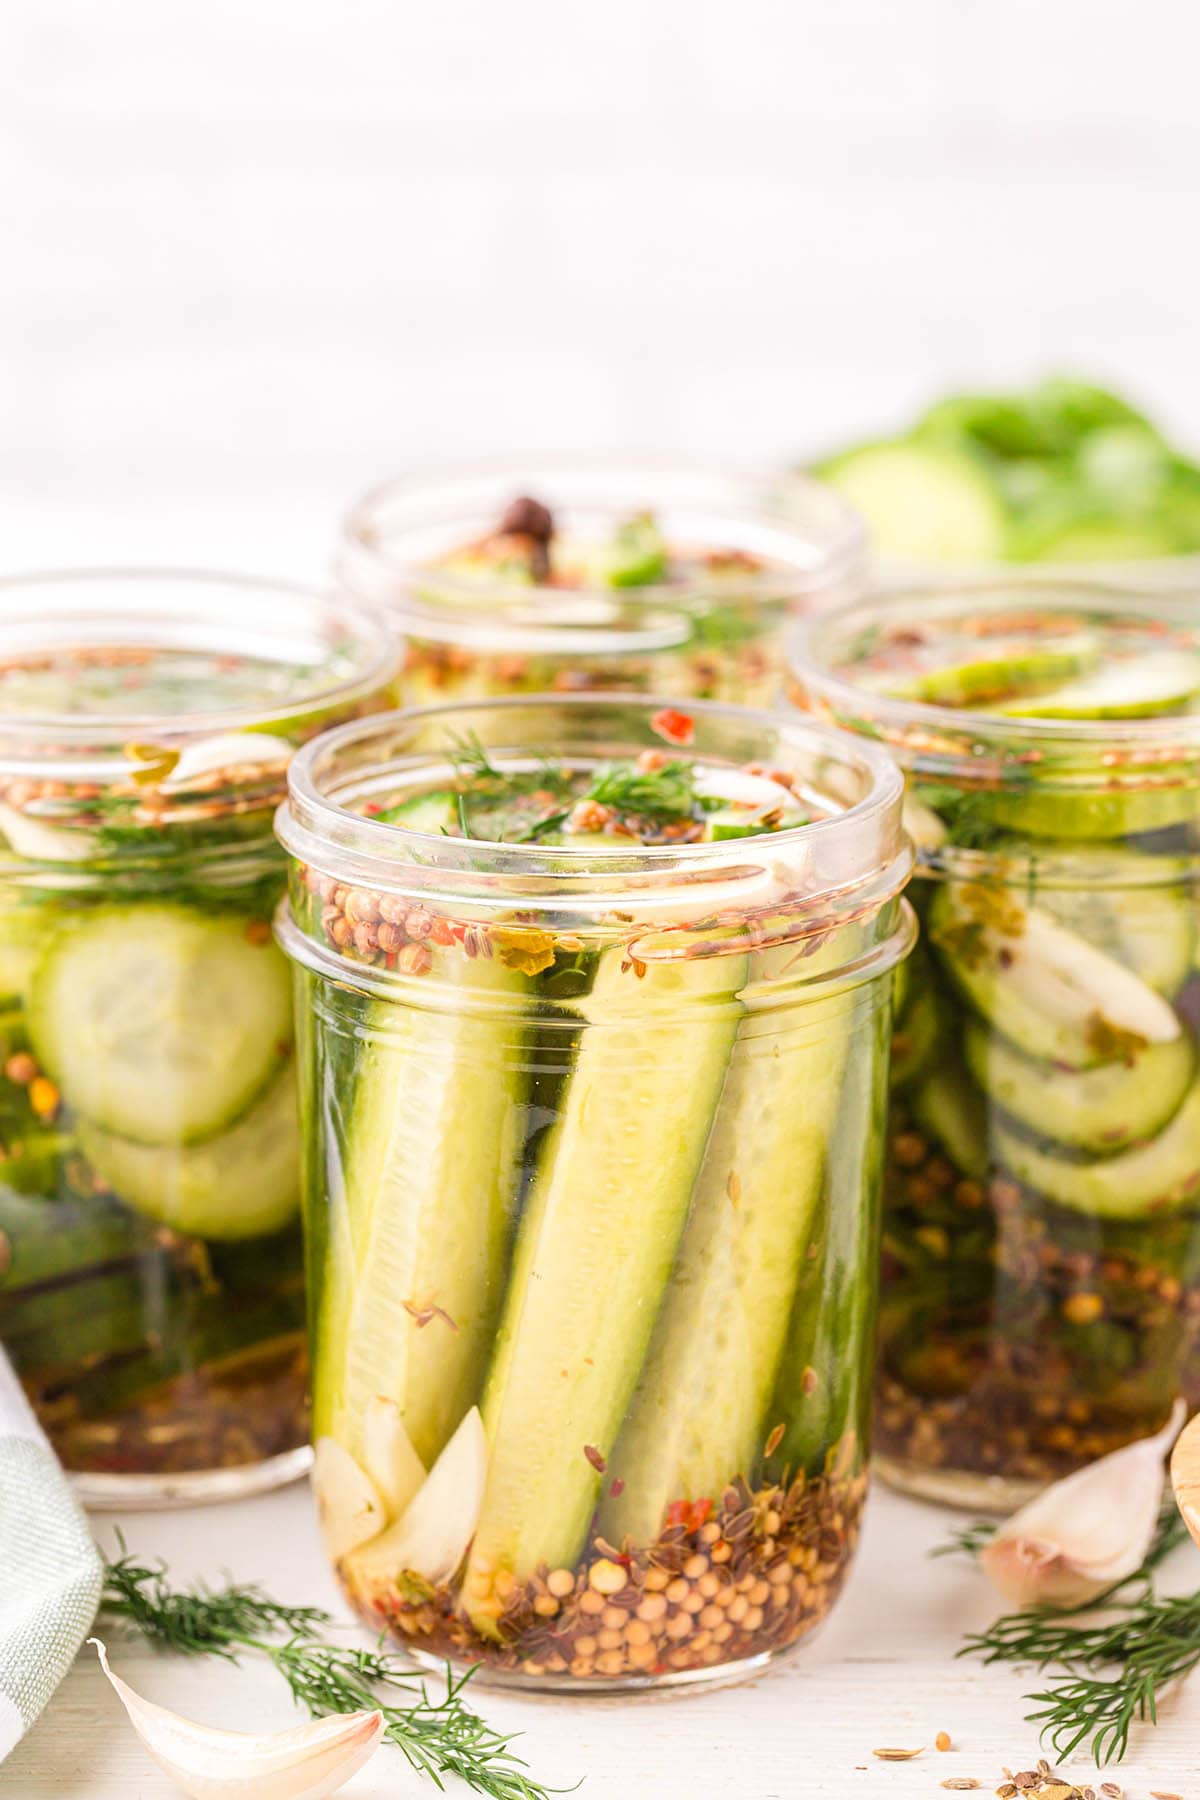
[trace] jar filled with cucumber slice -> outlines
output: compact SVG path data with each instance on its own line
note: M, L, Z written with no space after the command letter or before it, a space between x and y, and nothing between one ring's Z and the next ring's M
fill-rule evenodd
M251 581L147 571L59 575L0 583L0 1338L62 1460L91 1504L154 1504L227 1495L273 1484L304 1467L307 1421L295 1067L289 967L271 938L271 919L286 877L271 825L294 747L327 726L388 704L397 659L385 632L353 603Z
M833 491L798 476L740 474L685 461L597 458L511 460L395 480L367 495L346 521L338 572L348 585L384 607L405 644L404 700L412 704L539 692L624 691L767 705L781 690L783 633L792 613L831 603L858 590L865 542L857 518Z
M1179 1393L1200 1406L1200 718L1200 630L1193 605L1066 583L909 593L847 608L800 635L793 695L807 710L889 744L907 774L906 818L920 855L914 894L923 934L896 1005L876 1440L883 1471L903 1487L966 1505L1008 1507L1042 1484L1162 1425Z
M490 1677L549 1688L618 1688L700 1680L749 1669L810 1633L834 1603L855 1545L863 1496L892 973L911 944L899 778L884 753L810 725L709 703L684 711L632 699L522 698L408 711L328 734L296 758L278 828L294 864L279 935L298 968L317 1503L327 1550L356 1609L422 1657L482 1665Z

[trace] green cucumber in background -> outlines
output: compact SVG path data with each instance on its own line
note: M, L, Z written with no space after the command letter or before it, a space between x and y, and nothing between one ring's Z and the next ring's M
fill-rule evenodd
M880 554L908 562L986 563L998 561L1078 564L1152 560L1200 551L1200 468L1173 445L1134 405L1104 387L1071 378L1051 377L1021 389L951 395L932 404L904 433L845 447L816 465L814 472L840 490L864 517Z

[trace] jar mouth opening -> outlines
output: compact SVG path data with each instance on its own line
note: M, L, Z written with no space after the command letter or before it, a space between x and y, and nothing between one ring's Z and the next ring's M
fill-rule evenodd
M752 761L795 769L830 806L832 816L762 835L703 843L556 847L439 835L364 816L354 805L384 774L442 767L454 745L476 737L501 764L507 754L559 755L566 761L597 763L652 748L672 752L653 722L670 701L620 696L538 695L409 709L342 726L301 749L289 768L289 798L277 815L277 834L293 859L350 885L452 891L458 896L533 902L542 910L585 910L603 897L606 907L637 906L685 889L698 913L718 895L758 892L802 893L806 909L872 890L876 906L903 888L911 868L911 849L901 827L902 778L885 752L806 720L713 702L688 705L694 735L683 753L702 764L742 765Z
M886 742L901 765L914 771L981 778L980 759L995 757L1008 764L1045 759L1060 766L1113 768L1127 760L1131 777L1139 764L1200 760L1200 713L1080 718L1014 716L887 694L854 679L855 650L871 633L944 628L958 621L1042 610L1062 620L1064 638L1070 621L1115 626L1119 620L1152 628L1174 625L1182 632L1196 632L1195 605L1184 598L1046 577L1041 580L966 582L895 590L854 601L796 624L790 638L787 669L801 704L815 702L824 716Z
M506 504L525 491L544 499L564 531L607 528L647 509L655 514L669 543L692 549L742 550L760 558L765 566L737 580L741 599L797 603L818 597L864 561L866 528L836 492L800 474L730 467L672 455L563 455L514 457L403 472L365 493L346 517L338 570L355 590L375 594L415 628L452 612L455 630L508 633L504 647L529 648L529 634L560 631L564 648L584 648L574 633L597 629L611 648L610 633L654 631L656 611L665 618L729 593L699 576L619 590L588 584L572 589L528 585L497 577L480 579L435 567L436 559L494 532Z
M374 611L354 596L266 579L197 570L135 567L52 571L0 579L0 668L76 653L82 666L98 666L123 654L189 658L214 670L210 683L216 698L203 705L190 704L186 678L172 703L148 708L115 704L65 711L36 706L7 712L0 723L0 770L85 752L93 759L121 755L130 741L147 736L176 745L216 734L284 726L293 734L382 691L398 671L400 652ZM239 694L231 681L229 703L222 703L221 660L232 663L255 661L277 676L258 693Z

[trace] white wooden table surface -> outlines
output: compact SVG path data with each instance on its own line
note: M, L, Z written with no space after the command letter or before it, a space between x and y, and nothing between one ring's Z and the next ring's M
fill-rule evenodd
M906 1800L939 1796L949 1776L975 1776L990 1795L1004 1766L1033 1767L1040 1752L1021 1697L1037 1680L953 1657L964 1631L984 1625L996 1609L982 1578L957 1559L929 1561L927 1553L956 1524L956 1516L877 1490L870 1503L863 1547L842 1604L812 1645L750 1684L705 1694L625 1701L528 1700L477 1690L476 1703L497 1726L522 1732L528 1761L540 1780L566 1786L585 1776L584 1800ZM254 1501L171 1514L97 1515L93 1521L101 1545L112 1546L118 1522L132 1551L165 1557L177 1579L228 1573L261 1582L279 1597L344 1610L322 1565L305 1485ZM170 1800L178 1793L147 1759L88 1650L42 1718L0 1771L0 1794L26 1800ZM285 1689L270 1669L248 1661L239 1669L155 1653L111 1628L106 1632L115 1667L148 1696L209 1723L237 1729L281 1729L297 1721ZM1134 1800L1159 1792L1200 1800L1200 1676L1170 1703L1157 1731L1142 1731L1122 1768L1104 1772ZM378 1800L437 1790L407 1775L400 1754L385 1748L343 1791L349 1800ZM1177 1553L1167 1577L1180 1591L1200 1581L1200 1554L1189 1547ZM917 1760L882 1764L870 1752L889 1745L926 1748ZM956 1748L941 1755L932 1746L939 1730L950 1732ZM1087 1764L1077 1758L1071 1770L1081 1780Z

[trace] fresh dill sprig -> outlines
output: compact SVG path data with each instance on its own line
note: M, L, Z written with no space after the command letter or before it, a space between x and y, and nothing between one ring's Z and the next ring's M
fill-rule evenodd
M1156 1722L1158 1697L1166 1686L1200 1665L1200 1594L1162 1599L1154 1592L1153 1573L1171 1552L1190 1537L1173 1499L1166 1499L1149 1551L1139 1569L1089 1601L1070 1608L1031 1607L999 1617L985 1631L968 1636L958 1655L977 1655L986 1663L1030 1664L1040 1671L1057 1665L1063 1672L1046 1688L1025 1696L1039 1708L1027 1715L1062 1758L1086 1742L1097 1765L1124 1757L1130 1729L1136 1721ZM966 1527L933 1553L978 1555L997 1527L984 1523Z
M656 769L643 770L633 761L612 762L598 767L583 797L609 807L622 816L675 819L693 814L698 802L694 779L694 767L690 762L677 758Z
M445 1696L436 1698L403 1656L388 1652L381 1644L368 1648L332 1644L321 1634L334 1620L320 1608L279 1604L256 1585L172 1587L163 1566L142 1564L125 1551L123 1540L121 1557L106 1564L101 1611L128 1622L149 1639L184 1655L216 1655L235 1661L247 1650L267 1657L286 1682L295 1700L315 1717L379 1708L385 1720L384 1739L401 1750L411 1765L441 1788L443 1776L454 1775L491 1800L546 1800L553 1791L534 1781L512 1747L513 1738L492 1728L464 1702L463 1692L472 1671L457 1674L447 1666Z
M460 780L477 782L484 781L499 781L504 779L503 771L492 762L489 753L476 733L454 734L450 737L451 757L456 775Z
M997 1522L984 1520L974 1522L950 1534L946 1541L934 1547L928 1554L934 1559L962 1555L975 1560L999 1528Z

